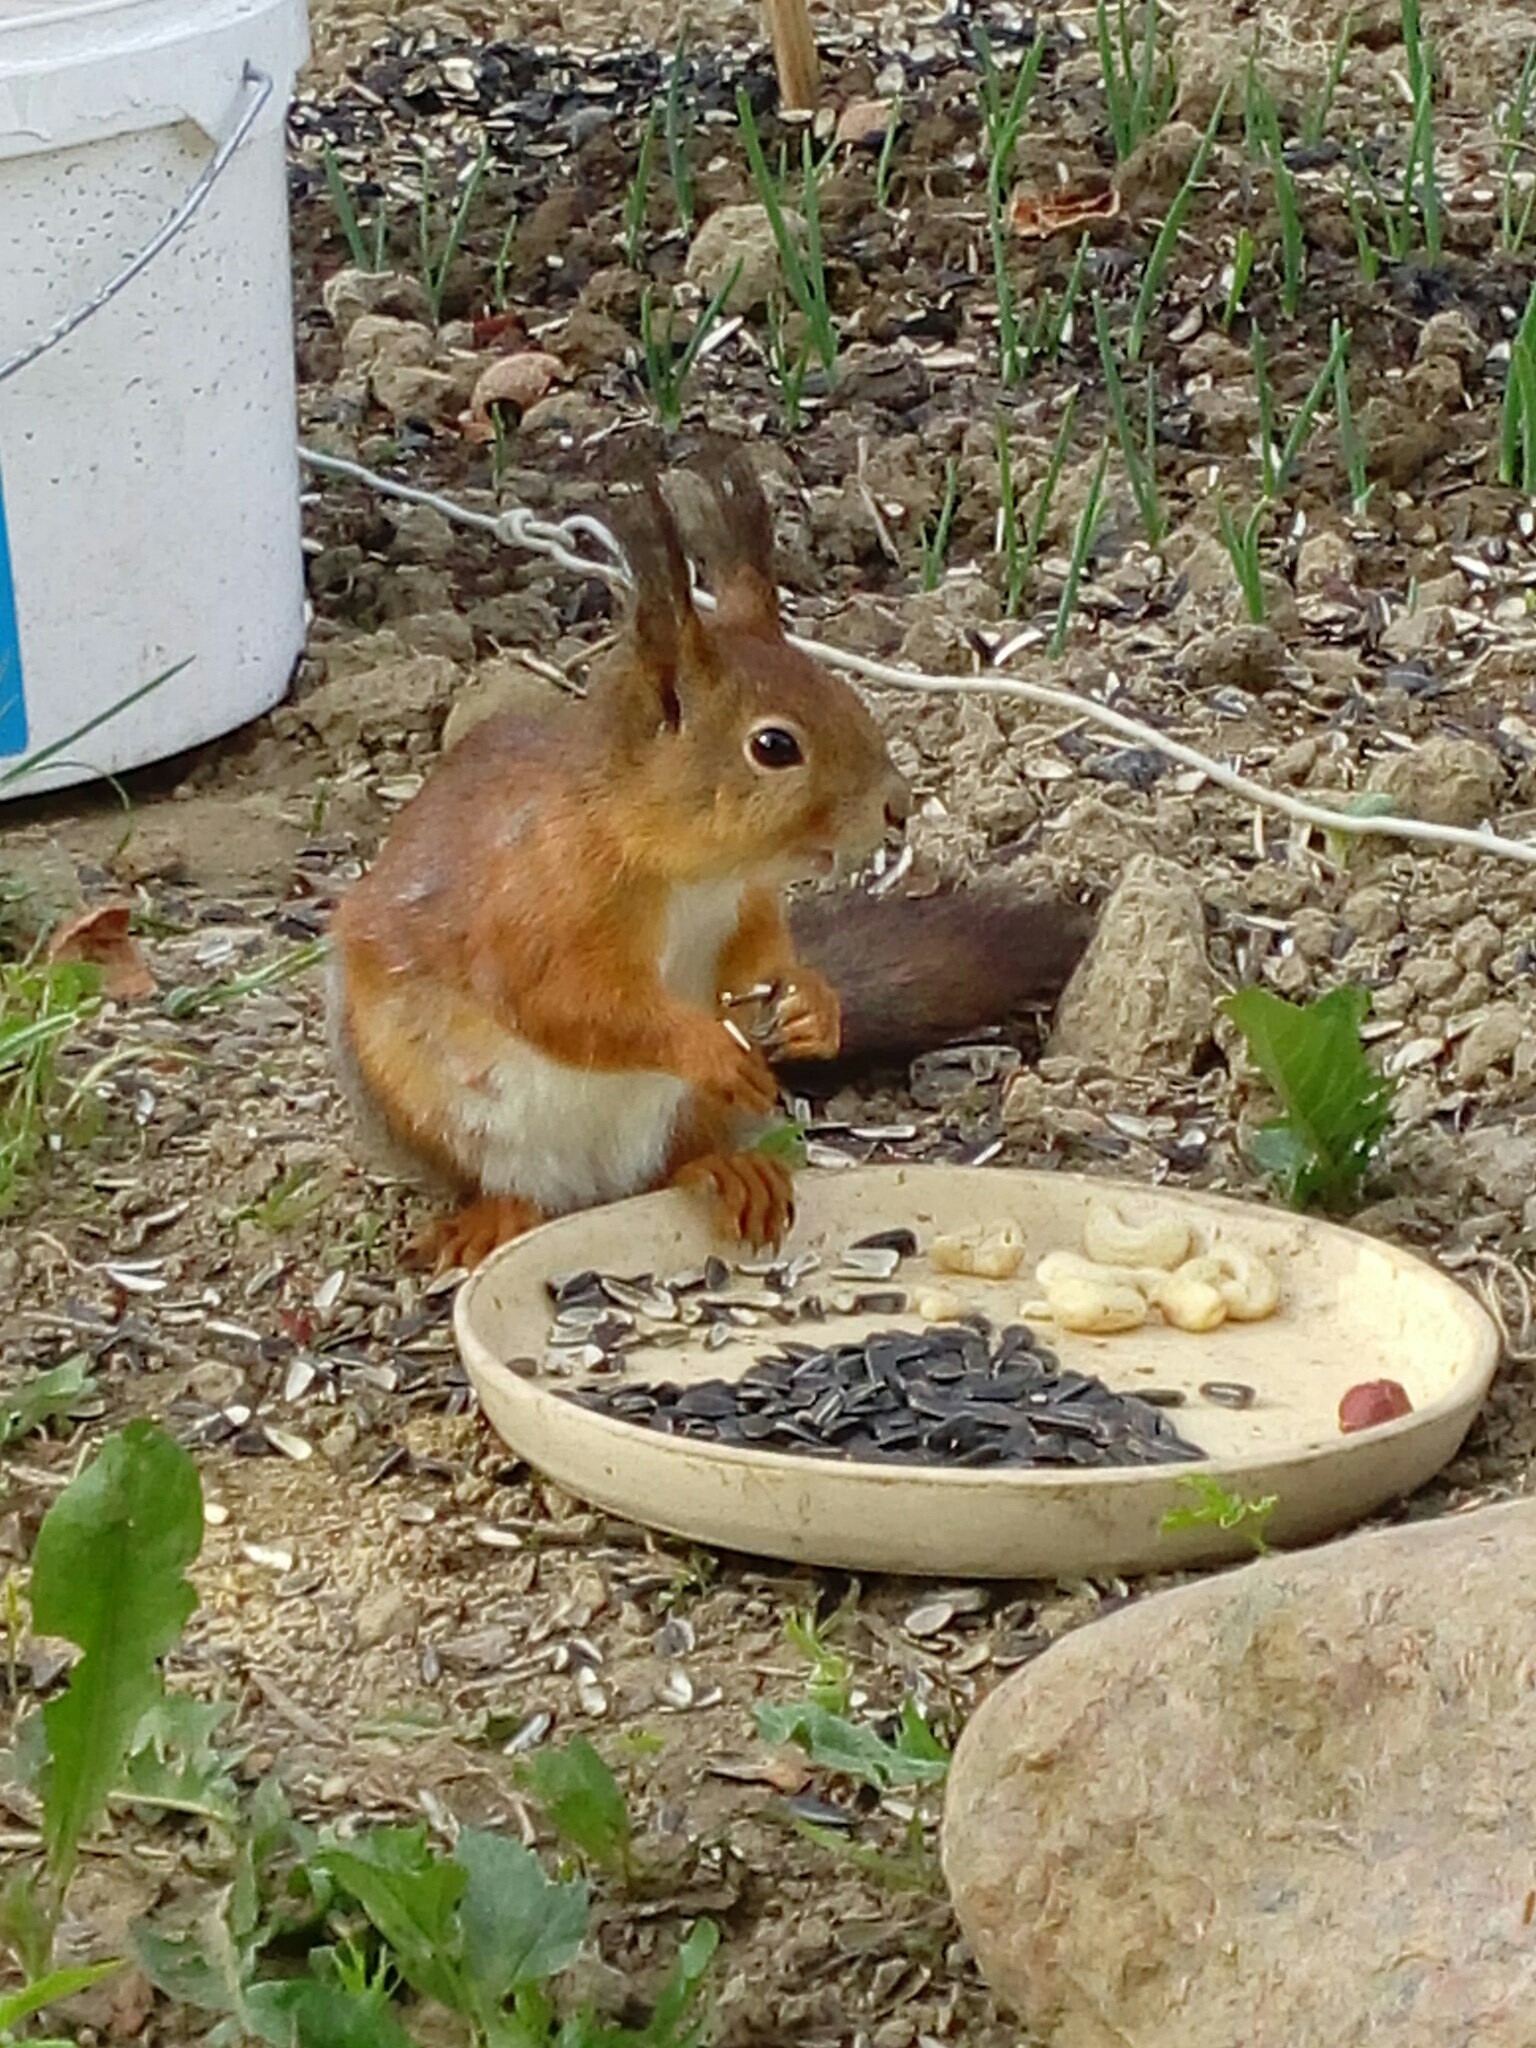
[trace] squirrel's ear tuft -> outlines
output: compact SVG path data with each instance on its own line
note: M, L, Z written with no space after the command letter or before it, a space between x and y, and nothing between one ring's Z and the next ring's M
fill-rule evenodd
M745 449L738 445L712 450L698 465L710 489L716 514L707 561L721 622L769 637L782 636L774 562L775 552L771 516L757 474Z
M661 667L676 668L688 623L695 618L687 562L673 516L655 479L648 479L637 493L617 502L613 524L627 559L632 585L628 626L638 651Z
M635 494L616 501L611 522L626 555L632 581L628 633L628 660L623 664L626 691L660 706L661 722L675 725L679 720L677 682L682 668L697 668L707 652L701 622L693 604L687 561L674 518L654 477Z

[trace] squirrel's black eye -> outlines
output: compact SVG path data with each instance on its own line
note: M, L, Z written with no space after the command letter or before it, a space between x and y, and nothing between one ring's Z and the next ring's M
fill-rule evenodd
M792 732L782 727L768 725L753 730L748 742L749 756L756 766L772 770L788 768L801 764L804 757L800 743Z

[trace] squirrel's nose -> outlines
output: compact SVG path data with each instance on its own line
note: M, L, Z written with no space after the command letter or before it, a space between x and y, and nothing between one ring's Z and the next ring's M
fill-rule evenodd
M888 825L898 829L906 824L911 812L911 797L909 788L904 779L896 776L888 787L885 805L885 815Z

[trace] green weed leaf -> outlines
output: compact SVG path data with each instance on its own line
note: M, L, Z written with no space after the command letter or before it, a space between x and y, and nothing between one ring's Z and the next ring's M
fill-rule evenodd
M193 1925L166 1934L146 1920L135 1921L130 1932L137 1964L158 1990L177 2003L210 2013L233 2014L240 2008L243 1983L254 1962L254 1949L235 1942L221 1912L216 1905L201 1913Z
M694 1924L681 1946L666 1984L658 1997L648 2026L633 2039L634 2048L692 2048L704 2039L708 2028L708 2017L689 2022L703 1980L719 1944L719 1931L714 1921L702 1919Z
M680 1948L667 1981L657 1999L647 2026L638 2030L604 2027L588 2013L578 2014L561 2028L555 2048L700 2048L710 2032L711 2014L696 2014L698 1993L719 1942L717 1925L706 1918L696 1923ZM541 2038L531 2030L516 2039L519 2048L525 2038ZM521 2002L518 2008L519 2019L525 2018Z
M1256 1163L1277 1182L1285 1199L1298 1208L1340 1205L1356 1194L1390 1122L1395 1083L1369 1063L1359 1032L1370 1005L1369 992L1357 987L1339 988L1303 1007L1251 986L1224 1000L1223 1007L1242 1035L1249 1055L1279 1097L1286 1114L1261 1128L1252 1147Z
M936 1783L947 1774L949 1758L911 1701L904 1710L896 1744L887 1742L873 1730L809 1702L788 1705L758 1704L754 1714L759 1737L773 1745L796 1743L806 1751L812 1765L883 1789Z
M50 1422L67 1415L73 1405L97 1391L86 1354L80 1352L53 1369L37 1374L12 1390L0 1405L0 1447L28 1436Z
M1269 1550L1264 1530L1278 1503L1278 1495L1268 1495L1255 1499L1246 1499L1229 1491L1208 1474L1193 1474L1180 1480L1180 1486L1195 1496L1190 1506L1168 1510L1160 1520L1160 1529L1165 1532L1214 1527L1227 1531L1245 1527L1257 1553L1263 1555Z
M807 1157L805 1127L793 1119L786 1118L772 1126L758 1139L754 1149L765 1156L778 1159L793 1169L804 1169Z
M186 1694L168 1693L157 1700L139 1726L119 1785L114 1789L138 1803L201 1815L233 1826L240 1814L239 1794L229 1770L236 1757L219 1752L211 1738L232 1711L229 1701L203 1703Z
M608 1870L625 1870L629 1863L631 1827L624 1791L605 1762L585 1737L577 1736L563 1749L538 1749L521 1765L517 1778L540 1804L553 1828L591 1864Z
M486 1830L462 1829L453 1856L468 1880L459 1906L465 1972L483 2020L521 1985L542 1981L570 1966L577 1956L586 1931L590 1907L584 1881L551 1881L532 1852L511 1837Z
M35 1545L30 1595L37 1633L65 1637L83 1651L64 1694L43 1707L50 1759L43 1778L44 1840L50 1866L61 1889L73 1870L80 1841L98 1819L118 1779L133 1734L161 1692L159 1660L178 1639L197 1603L184 1571L198 1555L203 1527L201 1489L195 1465L186 1452L156 1427L140 1420L107 1440L96 1459L58 1496L42 1522Z
M244 2021L274 2048L412 2048L412 2038L389 2004L376 1996L360 1995L313 1977L260 1983L251 1987L244 2001Z
M1396 801L1389 792L1366 790L1354 794L1343 808L1344 816L1367 818L1396 815ZM1360 837L1341 827L1325 830L1325 848L1329 859L1337 866L1346 867Z
M121 1961L111 1960L95 1964L54 1970L30 1983L17 1992L0 1998L0 2030L8 2031L48 2006L73 1996L99 1982L122 1967Z
M417 1991L456 2012L465 2012L465 1996L458 1966L464 1943L456 1912L469 1880L463 1865L434 1854L427 1844L425 1825L414 1828L374 1828L343 1847L325 1847L311 1862L354 1897L391 1950L400 1973Z

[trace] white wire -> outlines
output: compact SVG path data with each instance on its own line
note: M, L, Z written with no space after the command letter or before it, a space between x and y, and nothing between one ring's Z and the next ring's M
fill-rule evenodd
M828 667L843 670L877 686L921 694L998 696L1023 701L1090 723L1204 774L1213 784L1258 806L1318 829L1354 837L1381 837L1417 844L1465 849L1487 856L1536 867L1536 841L1510 839L1496 833L1389 815L1354 815L1272 789L1156 728L1094 700L1055 686L996 676L938 676L892 665L791 633L790 644ZM429 506L453 522L490 532L507 544L543 554L577 575L595 575L617 587L626 584L622 551L613 535L596 518L582 513L559 522L542 521L520 506L492 515L475 512L440 495L386 478L355 463L300 447L300 458L313 470L354 480L386 496ZM580 554L578 544L583 537L606 551L611 561L597 562ZM699 604L710 609L708 594L698 593Z

